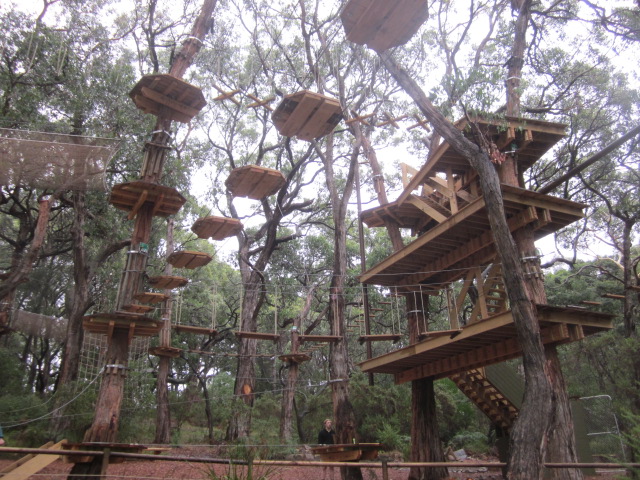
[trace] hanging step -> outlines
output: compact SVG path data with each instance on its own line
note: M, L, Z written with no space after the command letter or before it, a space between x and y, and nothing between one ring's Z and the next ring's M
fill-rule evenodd
M342 338L341 336L325 335L301 335L297 338L301 343L308 342L331 343L335 343L341 340Z
M134 295L133 298L138 301L142 303L146 303L153 304L162 302L169 299L169 295L161 293L151 292L141 292Z
M133 219L144 205L151 206L153 216L157 216L166 217L177 213L187 200L178 192L174 188L143 181L134 181L114 185L109 198L109 202L116 208L129 212L128 219Z
M204 252L190 251L185 250L181 251L175 251L166 259L173 267L180 268L194 269L200 267L207 265L212 260L212 256Z
M255 165L247 165L232 170L225 184L234 197L247 197L253 199L259 200L276 193L283 187L286 182L284 175L280 171L273 169Z
M147 313L153 310L155 308L147 305L134 304L130 304L122 307L123 310L132 313L142 314Z
M382 52L390 48L405 44L418 31L420 27L428 18L428 0L349 0L341 13L341 20L348 40L361 45L365 45L378 52Z
M148 277L148 283L155 288L160 289L170 289L182 287L188 284L188 279L184 277L179 276L167 275L160 275L158 276Z
M300 139L310 141L329 134L343 118L342 109L338 100L330 98L320 94L305 90L285 96L272 115L272 119L276 128L281 135L289 137L296 136Z
M398 342L402 336L399 334L378 334L374 335L362 335L358 337L359 344L362 344L366 342L385 341L391 341L394 343Z
M156 335L161 328L162 322L147 317L132 313L118 312L111 312L109 313L97 313L83 317L83 328L88 332L92 333L105 334L109 336L116 330L128 330L130 337L139 336L149 336Z
M203 239L210 238L214 240L222 240L229 237L234 236L240 232L243 228L242 224L239 220L231 218L215 216L209 216L207 217L200 218L192 225L191 229L198 237Z
M280 338L280 334L263 333L259 332L239 331L234 331L234 335L239 338L245 338L261 340L270 340L275 342Z
M183 123L187 123L207 104L201 89L182 80L167 74L146 75L135 85L129 94L136 106L144 112Z
M291 353L289 354L285 354L278 357L281 361L288 362L294 364L299 364L310 360L311 358L310 356L304 353Z
M164 356L172 358L176 358L180 356L182 352L182 349L174 347L166 346L157 346L155 347L150 347L148 351L149 354L157 356Z
M175 330L179 333L184 333L201 334L205 335L214 336L217 334L217 330L212 328L196 326L188 325L176 324L172 324L171 328Z

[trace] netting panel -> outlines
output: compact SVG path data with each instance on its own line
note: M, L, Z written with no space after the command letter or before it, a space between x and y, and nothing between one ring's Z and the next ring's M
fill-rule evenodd
M120 140L8 129L0 128L0 185L22 185L39 188L74 190L105 190L105 172L109 162L120 144Z

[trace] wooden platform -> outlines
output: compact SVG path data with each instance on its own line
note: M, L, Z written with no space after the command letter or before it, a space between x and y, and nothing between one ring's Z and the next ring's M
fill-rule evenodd
M212 256L203 252L185 250L175 251L166 259L173 267L180 268L195 269L207 265L212 260Z
M278 192L283 187L286 182L284 175L280 171L273 169L255 165L249 165L233 169L225 182L226 186L233 196L238 197L246 197L258 200L274 194Z
M173 76L166 74L146 75L135 85L129 94L137 107L144 112L184 123L187 123L207 104L201 89Z
M28 454L0 469L0 477L4 480L25 480L37 475L43 469L60 458L60 455L48 454ZM38 448L55 451L61 450L67 441L63 440L55 444L51 441Z
M148 283L155 288L160 289L170 289L182 287L188 284L188 279L184 277L179 276L167 275L160 275L158 276L152 276L147 279Z
M442 378L460 372L493 364L521 356L521 350L516 338L516 332L510 310L464 327L458 336L437 336L360 363L362 371L368 373L385 373L394 375L395 382L399 384L426 377ZM573 308L544 305L537 305L539 323L544 344L562 344L580 340L586 336L609 330L613 327L613 315Z
M270 340L275 342L280 338L281 334L269 333L256 332L244 331L234 331L234 335L239 338L245 338L261 340Z
M310 141L329 134L343 118L342 109L338 100L316 93L305 90L285 96L272 115L272 119L276 128L281 135L289 137L296 136L300 139Z
M96 313L83 317L83 328L87 331L93 333L110 335L116 330L127 330L130 336L151 336L157 334L161 328L162 322L141 315L121 312L112 312L108 313Z
M134 295L133 298L138 301L142 303L146 303L153 304L159 303L169 299L169 295L161 293L151 292L141 292Z
M129 212L128 218L132 220L143 206L151 206L153 216L157 216L166 217L177 213L187 200L178 192L174 188L143 181L133 181L114 185L109 198L109 202L116 208Z
M463 269L482 264L494 258L497 253L491 231L484 198L479 196L446 219L440 222L434 221L432 226L410 243L361 275L360 279L362 283L398 287L407 287L419 284L443 284L454 280ZM538 239L558 230L583 217L582 211L585 205L519 188L501 184L505 212L510 230L514 232L526 226L532 226L534 230L534 237ZM429 217L423 212L423 216Z
M191 228L191 230L200 238L211 238L214 240L222 240L229 237L234 236L240 232L243 228L242 224L239 220L231 218L216 216L208 216L197 219Z
M348 0L341 14L341 19L348 40L361 45L365 45L378 52L382 52L390 48L405 44L418 30L428 17L428 0Z
M157 356L164 356L172 358L178 358L182 352L182 349L174 347L166 346L155 346L157 347L152 347L148 349L149 354Z
M378 456L378 450L382 449L382 444L378 443L355 443L351 444L340 444L316 446L311 448L312 453L319 456L322 461L331 462L344 462L366 460L375 460Z
M558 123L515 117L509 117L490 119L476 117L472 118L488 140L493 141L501 151L509 151L514 144L517 155L518 171L523 172L538 160L560 140L565 136L566 125ZM420 187L429 176L438 173L450 173L454 175L463 176L473 170L466 159L452 148L448 143L443 142L425 164L412 178L399 197L398 202L403 203L409 195ZM469 121L465 117L455 123L456 127L461 130L467 138L473 138L473 134L469 126Z
M189 325L176 324L172 324L170 327L180 333L202 334L206 335L213 336L217 334L217 330L212 328L204 327Z
M144 314L154 310L154 307L147 305L134 304L130 304L122 307L123 310L127 312L139 314Z
M310 360L311 358L310 356L304 353L291 353L289 354L285 354L278 357L281 361L290 363L297 364L303 363Z
M334 343L340 341L343 337L339 336L325 335L298 335L298 339L301 343L308 342L330 343Z
M385 341L391 341L395 343L403 337L399 334L372 334L370 335L362 335L358 337L359 344L362 344L366 342Z

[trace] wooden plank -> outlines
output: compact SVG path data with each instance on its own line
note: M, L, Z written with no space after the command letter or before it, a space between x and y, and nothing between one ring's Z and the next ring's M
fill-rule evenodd
M280 334L264 333L260 332L238 331L234 331L234 335L240 338L246 338L262 340L267 340L276 341L280 338Z
M199 113L200 109L197 109L179 102L169 97L151 89L143 86L141 92L143 96L150 99L155 102L165 106L172 110L181 114L187 117L193 118Z
M415 206L426 214L433 219L440 223L444 222L448 217L447 217L436 210L429 205L420 198L413 195L412 194L409 198L407 203L409 203Z
M342 338L341 336L321 335L299 335L298 339L301 343L308 342L315 342L332 343L340 341Z
M217 330L212 328L195 326L189 325L173 324L170 326L178 332L200 334L213 335L217 335Z
M60 458L60 455L44 454L39 454L28 460L23 464L18 466L14 469L3 476L3 480L25 480L43 469ZM63 440L47 448L56 451L62 449L62 444L67 442Z
M35 454L29 454L22 457L14 462L7 465L4 468L0 469L0 475L7 473L22 465L28 461L35 457ZM54 441L50 441L39 447L39 449L47 449L54 445Z

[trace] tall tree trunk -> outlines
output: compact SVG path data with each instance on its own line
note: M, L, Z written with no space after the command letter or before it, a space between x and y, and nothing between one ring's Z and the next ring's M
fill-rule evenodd
M435 400L434 378L426 378L412 381L411 386L412 397L411 402L412 421L411 426L411 454L410 461L415 462L444 462L444 454L440 439L437 420L437 412ZM429 306L429 296L416 291L415 294L407 297L407 305L409 324L409 338L411 344L417 343L421 330L421 326L426 324L426 318ZM439 480L449 477L447 468L435 468L411 467L408 480Z
M171 357L168 355L159 355L156 387L156 429L154 442L160 444L166 444L170 443L171 437L171 418L169 400L168 378L171 366ZM171 290L165 290L164 292L169 298L163 302L162 319L163 324L160 334L160 346L167 347L171 347L171 323L172 311ZM168 258L174 252L174 221L171 217L167 222L167 245L166 254ZM164 270L164 275L171 275L173 272L173 267L168 261Z
M413 99L440 135L460 154L466 158L478 173L491 227L504 272L518 340L523 352L523 363L525 374L525 398L512 435L512 450L507 474L510 479L531 480L542 476L546 434L552 409L548 401L552 392L546 369L546 361L534 303L529 299L520 256L506 222L499 179L496 171L487 154L471 142L434 107L412 77L398 65L388 54L381 53L380 58L390 73Z
M358 166L357 157L357 149L352 155L348 174L341 198L335 179L333 167L333 137L329 135L325 152L321 156L325 170L326 182L330 195L333 214L334 238L334 258L332 276L330 287L330 303L328 315L332 335L341 337L340 341L330 344L329 366L332 395L334 423L336 427L336 443L352 443L356 438L356 422L354 409L349 399L349 360L345 336L345 290L344 285L347 269L347 255L346 242L347 238L346 223L346 216L348 201L353 191L355 175L355 170ZM354 467L340 467L342 480L362 480L362 475L360 468Z

